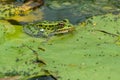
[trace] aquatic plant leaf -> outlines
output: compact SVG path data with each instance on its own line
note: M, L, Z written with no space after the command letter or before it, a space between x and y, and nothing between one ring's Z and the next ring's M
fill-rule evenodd
M3 33L5 29L3 29L9 25L10 27L10 24L5 24L1 23L0 27L1 31L0 34L0 38L6 40L0 40L5 42L0 42L0 72L2 78L5 75L9 76L16 75L21 75L27 78L29 78L25 76L30 76L49 75L49 74L55 77L56 79L61 80L97 80L118 80L120 79L119 75L120 71L119 66L120 68L120 60L119 62L120 54L120 46L116 44L117 41L119 37L119 32L120 20L119 15L115 15L109 14L107 15L97 16L87 20L84 23L84 28L82 24L80 24L76 25L76 29L77 30L72 33L66 34L64 35L51 37L51 39L47 41L44 39L31 37L23 33L22 29L20 28L23 26L19 26L19 34L17 33L16 26L11 25L11 27L15 27L11 30L12 33L16 33L19 35L12 37L10 36L12 35L5 34ZM37 52L38 56L40 60L45 62L46 65L45 65L35 62L36 58L36 56L34 52ZM9 30L12 28L6 28Z

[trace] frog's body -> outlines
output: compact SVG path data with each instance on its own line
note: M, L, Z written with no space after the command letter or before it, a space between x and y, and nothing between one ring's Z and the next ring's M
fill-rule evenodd
M62 21L51 22L53 21L50 22L46 21L44 21L35 23L31 23L24 26L24 32L31 36L36 37L49 37L53 35L57 35L71 32L75 30L75 26L74 28L72 24L70 24L70 22L66 19Z

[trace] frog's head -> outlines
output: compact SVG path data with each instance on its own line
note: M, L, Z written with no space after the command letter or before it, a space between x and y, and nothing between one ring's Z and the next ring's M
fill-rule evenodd
M67 19L65 19L59 22L58 23L57 25L59 29L67 27L65 28L67 28L73 25L68 21L70 20Z
M68 19L64 19L63 21L58 22L57 27L58 25L56 32L56 34L60 34L67 33L71 32L75 30L75 26L74 28L73 26L69 21Z

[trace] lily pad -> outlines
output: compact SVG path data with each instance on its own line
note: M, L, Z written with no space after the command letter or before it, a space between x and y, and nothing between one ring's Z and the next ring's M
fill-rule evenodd
M120 65L119 57L120 59L120 46L116 43L119 37L119 35L116 31L120 32L119 31L120 21L119 15L118 15L106 14L108 15L96 16L87 20L84 22L77 25L73 25L76 27L76 31L72 33L66 34L64 35L51 37L51 39L47 41L44 39L31 37L22 32L22 26L16 26L10 25L8 22L7 25L3 23L2 22L0 26L1 30L0 36L1 42L0 47L0 67L1 77L8 76L21 76L26 79L27 78L45 75L50 75L54 76L57 80L94 80L118 80L120 79L119 75L120 71L119 69ZM9 26L13 27L11 32L11 28L7 28L11 33L5 31L5 27ZM39 58L40 62L36 62L36 57L35 53L37 53ZM10 38L11 34L14 34L16 33L19 35ZM17 32L16 27L20 27ZM117 34L117 36L113 36L112 34ZM43 62L46 64L41 64L41 62ZM117 22L116 20L117 17Z

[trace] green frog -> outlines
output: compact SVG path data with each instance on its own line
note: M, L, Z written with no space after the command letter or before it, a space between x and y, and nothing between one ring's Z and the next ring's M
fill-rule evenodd
M31 36L36 37L40 37L47 38L54 35L58 35L72 32L75 30L75 27L70 23L68 19L65 19L61 21L42 21L34 23L30 23L23 26L23 29L25 33Z

